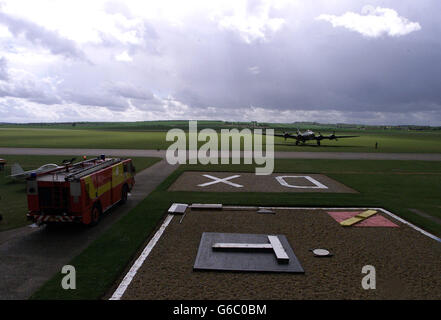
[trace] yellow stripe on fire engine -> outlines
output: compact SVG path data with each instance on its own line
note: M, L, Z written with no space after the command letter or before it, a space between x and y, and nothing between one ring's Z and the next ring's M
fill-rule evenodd
M123 164L121 163L117 165L113 167L112 168L112 176L113 186L116 186L124 182L125 181L125 177L124 173Z
M112 188L112 185L110 181L107 183L102 185L97 188L95 186L93 182L92 181L91 177L87 177L83 180L85 180L86 187L88 191L89 198L91 199L95 199L100 196L104 193L108 191Z
M84 179L86 187L88 191L89 198L91 199L95 199L103 194L108 191L112 189L112 183L113 181L113 186L117 186L125 181L125 178L122 164L115 165L117 166L112 167L112 181L105 184L96 188L92 180L91 176L85 177Z

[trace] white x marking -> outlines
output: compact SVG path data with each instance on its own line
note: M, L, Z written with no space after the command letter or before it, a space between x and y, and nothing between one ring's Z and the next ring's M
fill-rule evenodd
M200 184L197 186L204 187L218 183L224 183L230 185L234 187L239 188L243 187L243 185L237 184L229 181L229 180L240 177L240 175L236 175L224 178L220 178L205 174L203 176L208 178L214 180L206 183Z

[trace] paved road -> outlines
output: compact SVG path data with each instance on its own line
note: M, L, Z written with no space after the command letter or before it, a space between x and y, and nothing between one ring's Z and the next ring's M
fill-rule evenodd
M67 225L56 228L48 228L44 226L35 228L25 227L0 233L0 300L9 299L26 299L37 289L57 272L61 271L62 266L66 264L83 250L95 239L151 192L168 176L177 168L161 161L137 174L135 186L126 204L112 209L102 220L98 226L91 228L75 225Z
M354 159L377 160L413 160L436 161L441 161L441 153L421 153L363 153L341 152L297 152L293 151L285 152L277 151L274 158L297 159ZM126 149L64 149L34 148L0 148L0 155L14 154L31 155L81 155L94 156L102 154L113 156L150 157L160 157L164 158L166 154L166 150L148 150Z

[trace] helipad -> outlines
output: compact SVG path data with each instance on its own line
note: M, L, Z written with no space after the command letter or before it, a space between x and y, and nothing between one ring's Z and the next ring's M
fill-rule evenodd
M308 299L441 299L441 279L438 274L441 269L441 239L429 234L382 208L286 208L266 207L275 214L259 214L260 207L240 207L224 206L220 209L192 210L190 205L184 215L168 215L164 223L122 280L112 299ZM222 234L205 246L207 251L230 246L235 250L244 245L269 247L266 237L273 234L281 240L282 246L287 253L291 248L305 273L241 271L211 268L194 269L204 233ZM377 210L376 214L398 226L343 227L328 213L337 211L358 213L365 210ZM362 288L363 266L375 266L377 281L375 290L366 290ZM249 266L276 260L278 256L270 250L260 261L258 254L249 261ZM219 259L235 259L240 256L234 251L234 255L216 257L203 262L216 264ZM325 249L332 253L330 257L320 258L312 251L317 248ZM236 263L221 261L224 267Z
M343 193L356 193L356 191L333 179L321 174L283 173L278 173L258 176L253 173L219 172L202 172L186 171L170 186L169 191L192 191L215 192L320 192Z

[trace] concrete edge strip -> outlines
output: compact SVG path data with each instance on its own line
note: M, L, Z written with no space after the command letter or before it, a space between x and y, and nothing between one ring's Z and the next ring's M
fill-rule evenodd
M132 266L121 282L117 289L115 291L112 296L109 300L120 300L123 295L128 287L135 276L138 270L142 265L154 247L173 218L173 214L168 214L168 215L162 225L149 242L141 254Z
M424 230L405 220L386 210L381 208L373 208L379 210L393 218L409 226L419 232L435 240L436 241L441 242L441 238L437 237L434 235Z
M433 239L436 241L441 243L441 238L438 237L420 228L415 225L392 213L382 208L362 208L358 207L352 208L344 208L340 207L336 208L318 207L319 208L305 207L269 207L263 206L257 208L265 208L271 210L291 210L293 209L310 210L366 210L372 209L373 210L378 210L400 222L407 225L417 231L428 237ZM243 209L242 210L246 209L251 210L255 209L256 207L247 206L240 207L242 206L225 206L224 209L230 210L239 209L237 210Z

